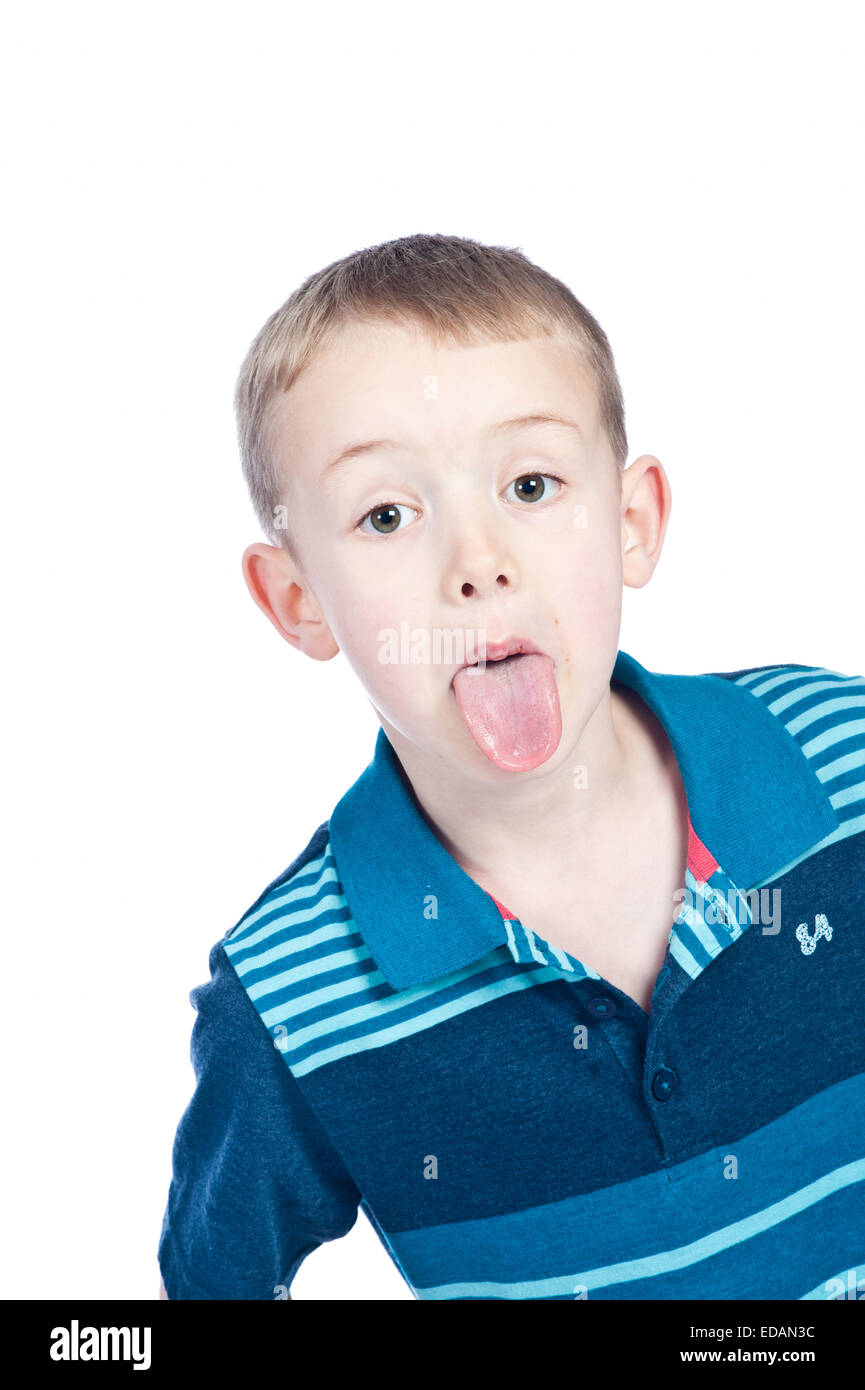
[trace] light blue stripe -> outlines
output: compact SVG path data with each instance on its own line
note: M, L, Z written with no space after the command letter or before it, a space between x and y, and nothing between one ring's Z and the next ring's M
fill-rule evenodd
M692 980L697 978L703 968L697 961L684 944L678 935L669 945L669 949L672 956Z
M756 695L761 696L781 684L796 680L803 681L823 676L837 676L843 678L843 673L831 671L827 668L814 668L810 670L793 670L789 668L784 668L779 672L775 672L760 685L756 685L773 668L762 668L757 671L736 679L735 684L746 686L757 686L751 691Z
M829 781L840 775L857 767L865 765L865 747L837 758L832 762L814 770L818 779L823 782Z
M788 722L784 726L795 738L801 730L813 723L834 713L852 709L862 708L865 704L865 695L861 696L851 696L822 702L804 712L796 718Z
M828 690L836 691L855 685L861 686L865 684L865 677L854 676L835 681L820 681L803 685L768 704L769 711L778 716L796 703L811 696L814 692ZM822 704L817 708L823 708Z
M527 946L532 958L539 964L549 964L549 961L539 948L536 942L535 935L531 930L520 923L520 927L523 933Z
M713 928L720 936L723 948L738 940L746 926L750 924L750 918L743 918L742 924L739 922L736 901L731 902L728 895L718 890L713 890L713 896L716 902L719 916L723 913L724 921L718 921L717 926Z
M708 886L716 896L719 903L723 905L728 923L727 935L728 943L737 940L752 923L753 917L747 896L731 882L728 878L725 887L716 887L713 883Z
M403 1012L411 1008L428 995L442 992L443 988L438 983L432 990L421 986L368 1002L318 1020L289 1034L285 1040L287 1052L297 1052L309 1042L324 1037L334 1037L340 1032L373 1019L386 1020L388 1015ZM465 980L481 973L475 964L446 977L447 988L451 989ZM468 996L483 1003L489 990L496 991L498 981L474 991ZM426 1012L437 1015L440 1009L431 1009ZM485 971L491 968L487 960ZM413 1020L424 1015L412 1015ZM380 1029L389 1033L392 1029Z
M333 953L327 957L305 963L261 981L244 985L248 994L253 1001L289 987L306 979L313 979L329 971L333 971L371 957L369 950L364 946Z
M329 894L312 908L293 909L291 899L285 910L280 911L276 917L252 935L238 941L232 939L226 942L225 948L228 955L237 956L271 939L277 934L293 926L300 927L306 924L317 924L325 914L347 910L346 899L341 895Z
M847 722L829 729L801 746L803 754L808 758L846 739L865 733L865 720Z
M679 1162L588 1191L552 1199L537 1206L400 1232L394 1239L415 1285L436 1286L454 1283L525 1282L568 1273L578 1261L585 1269L600 1269L661 1251L681 1249L710 1233L748 1219L847 1164L861 1161L865 1152L865 1071L813 1095L766 1125L741 1136L735 1143L740 1179L729 1182L730 1139ZM728 1288L747 1269L759 1278L760 1249L768 1259L789 1255L794 1248L805 1254L803 1240L825 1225L838 1233L841 1212L861 1222L865 1189L858 1183L775 1227L758 1241L746 1241L714 1260L712 1270L697 1270L700 1284L718 1287L717 1273ZM693 1273L689 1269L647 1282L648 1296L671 1297L670 1285L683 1292L693 1283ZM812 1281L805 1276L789 1287L785 1297L797 1298ZM823 1260L808 1269L816 1281L822 1272ZM625 1294L644 1296L638 1281ZM854 1247L836 1258L853 1259L859 1253ZM654 1293L662 1282L664 1294Z
M572 974L576 973L574 961L570 958L568 954L558 948L550 943L546 943L552 954L559 963L563 969Z
M752 924L753 916L747 893L739 888L730 881L730 885L733 889L735 901L735 910L734 914L737 925L744 929ZM759 911L759 902L757 906Z
M300 937L293 937L242 961L233 961L237 974L247 974L289 956L299 954L327 941L344 941L354 936L358 938L357 945L362 943L353 919L332 921ZM294 919L287 916L274 923L273 931L274 935L285 929L289 922L294 923Z
M819 853L830 844L865 830L865 815L843 822L836 830L792 861L781 868L775 870L763 880L751 886L751 890L761 887L781 877L799 864Z
M281 917L290 915L281 911L284 905L290 905L315 897L328 882L339 883L334 873L326 873L308 887L298 886L293 883L288 891L281 890L265 900L253 914L241 922L226 942L226 949L235 952L256 944L271 934L274 928L272 922L268 922L257 932L252 931L256 924L274 912L279 912ZM320 909L320 904L310 911L306 910L307 917L315 915Z
M378 987L385 983L384 975L377 969L368 973L358 973L346 979L299 996L294 994L287 1000L269 1009L259 1009L262 1019L269 1028L317 1008L333 1004L339 999Z
M699 923L699 914L693 907L686 907L685 911L679 914L676 925L677 933L677 938L693 957L702 970L714 957L701 942L695 931L691 929L690 920L693 919Z
M368 1008L372 1017L394 1010L410 1010L450 991L469 980L481 978L505 964L497 958L505 953L500 946L479 960L436 981L412 987L369 1002ZM300 995L295 994L266 1011L256 1004L267 1027L285 1022L315 1007L325 1006L353 993L364 991L369 993L385 979L377 969L370 973L359 973L355 976ZM329 1030L331 1037L351 1025L345 1021L347 1011L333 1013L319 1024L323 1033ZM471 997L483 1003L482 991L475 989ZM425 1012L434 1013L436 1008L429 1006ZM285 1043L289 1047L290 1038L286 1036ZM421 1011L412 1017L423 1017Z
M837 808L843 806L865 799L865 782L860 782L831 795L829 799L833 807Z
M274 886L263 900L241 919L234 931L245 931L248 924L253 924L270 905L287 896L302 892L305 896L314 891L314 884L324 881L335 873L335 866L329 847L320 856L304 865L288 879Z
M295 1052L315 1036L332 1036L369 1018L380 1017L390 1012L408 1010L427 1000L432 1000L470 979L482 977L501 964L495 959L504 949L500 947L479 960L434 982L402 990L386 998L373 999L355 1009L336 1012L283 1039L285 1051ZM336 1002L346 996L364 991L369 993L385 979L376 969L302 994L295 994L269 1009L262 1009L260 1003L256 1004L266 1025L271 1028L278 1023L288 1022L301 1013ZM298 982L330 973L346 964L346 952L338 956L323 957L304 966L246 987L248 995L256 1001ZM471 996L477 1004L487 1002L482 990L475 990ZM367 949L363 948L356 952L357 959L372 959ZM431 1006L425 1012L436 1017L439 1011Z
M691 1266L759 1234L805 1210L834 1193L865 1179L865 1159L860 1159L839 1168L783 1199L749 1217L717 1230L685 1246L656 1254L570 1275L517 1283L497 1282L451 1284L418 1289L420 1296L425 1299L498 1298L533 1299L566 1295L581 1287L590 1290L662 1275Z
M706 922L704 907L706 892L699 885L696 889L696 900L694 906L686 908L684 920L702 946L713 959L729 944L731 937L718 922L717 926ZM705 886L711 896L711 890Z
M538 964L552 966L555 960L556 968L565 971L576 979L585 978L601 979L599 974L574 957L552 944L516 919L505 919L505 925L509 948L514 959L522 965L533 961Z
M295 1076L302 1076L332 1061L393 1042L435 1025L470 1009L511 993L553 980L561 981L561 972L556 968L547 966L506 978L484 989L462 997L438 1008L427 1012L392 1028L354 1039L311 1055L303 1060L291 1064L291 1070Z

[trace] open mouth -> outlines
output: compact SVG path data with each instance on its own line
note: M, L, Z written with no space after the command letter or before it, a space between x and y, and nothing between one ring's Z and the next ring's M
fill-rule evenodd
M467 666L478 666L483 662L503 665L509 663L515 663L528 653L516 652L502 657L497 657L487 656L474 662L467 663Z
M464 663L460 670L472 667L483 667L489 664L503 665L514 664L519 658L531 655L545 655L527 638L515 636L496 642L487 642L476 660Z

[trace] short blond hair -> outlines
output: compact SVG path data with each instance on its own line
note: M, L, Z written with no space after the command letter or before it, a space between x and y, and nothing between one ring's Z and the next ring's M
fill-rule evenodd
M287 392L316 355L347 323L358 322L419 326L437 343L473 346L484 341L504 342L559 335L570 341L588 369L596 387L601 423L618 467L623 468L628 453L622 394L609 341L597 321L562 282L529 260L520 249L485 245L465 237L418 233L357 251L310 275L267 320L249 347L237 380L234 401L243 471L255 512L269 542L293 552L289 527L277 525L284 487L269 430L269 408L278 393Z

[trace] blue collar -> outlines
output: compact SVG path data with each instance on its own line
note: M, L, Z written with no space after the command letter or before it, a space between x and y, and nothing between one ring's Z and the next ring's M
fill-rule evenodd
M679 764L694 830L736 886L746 892L798 857L839 825L827 794L795 739L748 688L718 674L685 675L652 673L625 652L619 651L611 678L635 690L663 725ZM342 886L357 927L386 981L397 990L425 983L469 965L505 942L503 919L493 899L455 861L430 828L383 728L378 731L373 760L335 807L329 822L331 845Z

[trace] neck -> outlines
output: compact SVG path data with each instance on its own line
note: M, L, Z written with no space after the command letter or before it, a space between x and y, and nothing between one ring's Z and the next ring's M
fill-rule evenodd
M425 753L383 720L384 728L411 783L422 813L445 848L471 877L498 896L495 889L526 877L554 882L563 872L585 875L611 854L657 805L659 787L679 783L678 767L663 729L639 697L626 687L608 686L570 755L547 775L524 778L505 789L500 785L482 785Z

